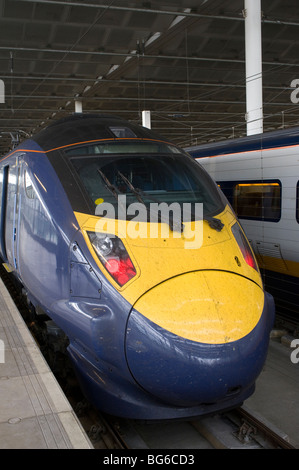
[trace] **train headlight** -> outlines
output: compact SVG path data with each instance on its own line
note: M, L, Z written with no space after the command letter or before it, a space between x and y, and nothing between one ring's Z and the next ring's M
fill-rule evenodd
M98 257L105 268L117 283L121 286L125 285L126 283L136 275L136 270L124 245L120 239L113 235L94 232L87 232L90 241Z
M232 232L241 250L243 256L247 264L252 267L256 270L258 271L257 263L256 263L254 255L251 248L238 223L236 222L232 227Z
M97 253L98 254L104 256L109 256L113 249L113 243L111 238L104 234L95 234L96 236L92 243Z

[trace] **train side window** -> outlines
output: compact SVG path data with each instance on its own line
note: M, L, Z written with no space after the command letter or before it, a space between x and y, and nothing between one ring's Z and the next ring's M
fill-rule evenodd
M252 181L236 182L233 186L233 207L239 218L263 220L276 222L280 220L281 216L281 182L277 180L264 181Z
M296 219L299 224L299 181L297 182L296 193Z
M27 171L25 169L24 176L25 190L26 194L29 199L34 199L35 197L35 190L34 190L32 182L30 177Z

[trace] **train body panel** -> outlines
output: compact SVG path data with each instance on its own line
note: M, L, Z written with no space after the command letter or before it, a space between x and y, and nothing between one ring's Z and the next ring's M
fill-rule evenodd
M265 357L266 351L264 347L265 341L265 333L269 319L271 322L271 303L266 302L262 307L262 315L254 328L241 341L227 341L217 344L204 343L181 338L151 321L145 316L140 316L136 310L132 311L129 319L126 346L129 366L138 383L145 389L165 402L179 406L197 406L201 403L211 404L223 401L239 393L246 393L246 389L254 385L256 370L256 364L261 364ZM150 340L144 333L150 329L155 332ZM251 316L250 307L247 313ZM245 362L241 359L246 357Z
M134 308L156 324L173 334L196 342L210 344L223 344L239 340L253 330L259 321L264 307L264 297L262 289L254 283L243 277L227 271L210 269L182 274L161 283L147 292L134 304ZM238 305L237 309L232 309L231 304ZM243 302L238 302L241 297Z
M223 190L234 209L253 248L261 269L265 278L266 288L275 295L276 304L281 315L287 319L298 322L299 316L299 252L298 248L299 240L299 210L298 206L299 194L299 163L298 159L299 145L299 128L294 128L225 142L205 145L186 149L189 153L199 161Z
M29 292L39 292L41 304L49 307L52 301L58 298L65 298L69 292L66 269L68 265L68 253L69 239L76 230L70 223L75 221L70 206L63 196L62 188L59 181L47 159L28 154L20 166L20 180L24 182L23 191L20 186L19 205L19 218L18 251L19 257L17 271ZM44 182L48 180L52 181L52 185L44 186Z
M51 126L3 158L0 163L1 229L1 256L6 266L17 277L34 309L35 318L53 342L53 330L57 338L54 349L67 345L67 349L83 390L97 407L112 414L143 419L159 419L191 417L236 406L253 393L255 381L264 364L274 313L273 298L264 292L262 281L255 259L240 225L222 193L204 170L183 152L149 131L112 117L76 115ZM188 205L187 218L180 218ZM161 208L171 208L166 217Z
M206 221L200 221L196 228L194 223L185 223L187 234L189 229L190 236L179 237L175 234L171 233L165 224L161 224L161 230L155 237L145 236L132 238L128 235L130 231L128 227L131 222L113 224L109 229L109 233L113 230L115 235L125 240L126 247L136 267L137 275L121 289L123 296L133 305L144 293L168 279L186 272L209 269L233 272L249 278L262 287L259 273L245 263L239 266L236 261L236 255L241 259L240 249L233 236L230 228L237 222L228 205L220 215L225 224L223 230L219 233L209 227ZM75 214L89 248L100 269L104 272L104 268L90 242L87 235L88 231L97 229L99 220L97 217L87 217L81 214ZM195 230L202 231L202 236L198 237L198 249L189 248L189 243L193 247ZM144 229L139 227L142 234L150 230L149 223L138 222L139 226L145 225ZM111 277L111 283L119 289L116 281ZM142 278L140 272L144 273ZM151 256L147 256L150 251Z

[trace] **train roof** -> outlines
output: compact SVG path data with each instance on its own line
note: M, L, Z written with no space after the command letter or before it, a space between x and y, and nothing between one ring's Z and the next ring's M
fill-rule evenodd
M90 114L76 113L72 115L56 121L40 132L31 138L38 143L43 150L48 151L63 146L95 140L119 138L118 130L123 129L126 133L127 137L146 139L154 139L166 141L168 140L146 128L129 122L117 116L102 114Z
M299 127L293 127L295 128L285 129L277 131L273 131L235 139L230 139L223 141L216 142L185 148L184 150L195 157L204 157L249 151L283 147L299 144Z

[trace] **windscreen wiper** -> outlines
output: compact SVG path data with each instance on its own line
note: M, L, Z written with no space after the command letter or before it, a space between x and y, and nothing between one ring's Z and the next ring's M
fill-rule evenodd
M212 217L206 216L204 216L203 219L208 222L209 226L213 229L219 232L221 231L224 226L224 225L220 219Z
M118 202L118 193L115 187L110 181L104 173L99 169L96 171L98 171L104 182L107 188L113 195L116 199Z
M181 233L184 231L184 225L180 220L180 223L174 220L173 216L169 216L168 220L162 217L160 212L155 210L150 206L148 207L145 203L143 197L144 197L158 203L162 203L159 200L146 194L140 188L135 188L129 180L118 170L118 174L125 183L135 195L139 202L141 202L145 207L148 213L153 212L157 213L159 222L163 222L167 223L172 231L177 231Z
M207 222L211 228L215 230L220 232L224 226L224 225L220 219L216 218L212 217L214 216L203 215L203 220ZM190 215L192 219L192 220L196 220L196 215L195 211L191 208Z
M141 190L135 188L129 180L119 171L118 170L118 174L124 182L130 189L135 195L139 202L140 202L145 205L145 203L140 194Z

